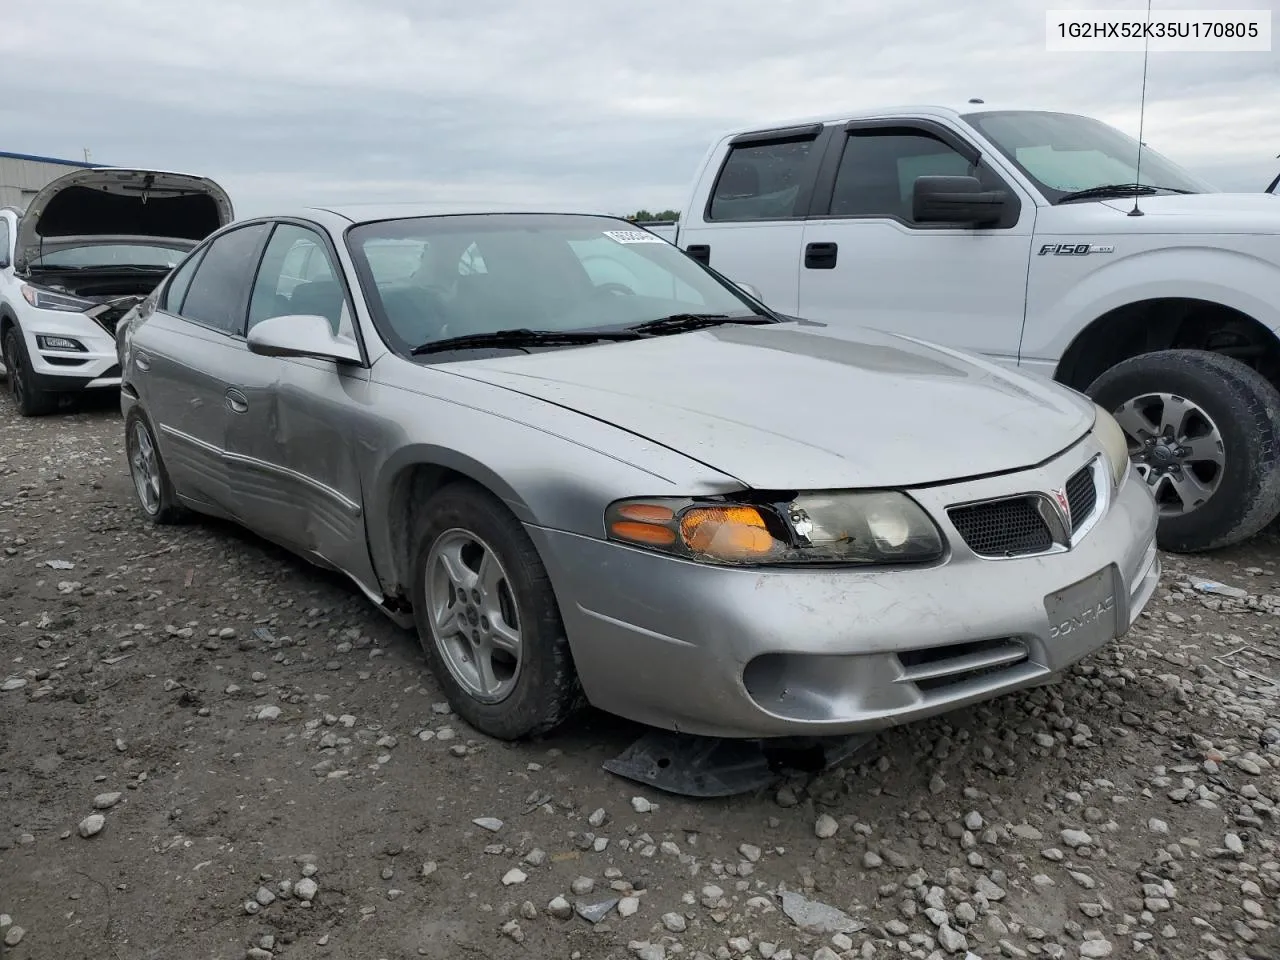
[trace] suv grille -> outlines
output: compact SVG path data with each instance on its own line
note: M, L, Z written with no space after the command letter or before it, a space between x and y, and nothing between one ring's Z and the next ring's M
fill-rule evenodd
M1097 496L1094 480L1092 463L1081 469L1068 480L1065 489L1070 509L1072 534L1076 532L1085 520L1091 516L1096 506Z
M1001 557L1027 555L1043 552L1053 546L1050 530L1038 511L1034 497L1025 496L954 508L948 511L951 520L965 542L975 554Z

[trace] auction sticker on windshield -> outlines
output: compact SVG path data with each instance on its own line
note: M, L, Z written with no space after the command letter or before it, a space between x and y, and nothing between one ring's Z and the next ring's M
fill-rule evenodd
M665 239L649 232L641 230L632 231L624 230L617 230L613 231L604 231L604 234L619 243L627 244L632 243L668 243Z

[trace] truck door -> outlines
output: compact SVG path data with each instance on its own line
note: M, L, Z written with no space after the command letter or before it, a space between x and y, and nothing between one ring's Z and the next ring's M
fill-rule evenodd
M712 178L710 191L696 190L692 208L680 219L678 245L690 255L706 263L733 281L751 284L759 290L766 305L785 313L795 313L799 293L800 253L805 220L826 135L822 123L805 126L748 133L730 139L719 170L707 169Z
M1016 367L1024 317L1026 287L1036 205L980 158L977 150L951 129L927 119L851 121L827 145L804 235L797 313L810 319L874 327L981 354ZM912 193L916 177L935 175L977 176L985 189L1007 190L1016 201L1001 224L986 228L915 222L912 215Z

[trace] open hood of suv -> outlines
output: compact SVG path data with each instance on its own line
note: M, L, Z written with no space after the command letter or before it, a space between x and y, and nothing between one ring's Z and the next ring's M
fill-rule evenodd
M133 237L162 238L197 242L233 220L234 214L230 198L220 185L206 178L173 172L116 168L81 169L53 180L36 194L19 221L15 246L15 266L22 272L39 256L42 242L72 237Z

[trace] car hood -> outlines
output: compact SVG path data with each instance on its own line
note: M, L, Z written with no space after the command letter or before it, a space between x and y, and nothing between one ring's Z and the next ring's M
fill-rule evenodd
M1131 228L1136 232L1163 232L1173 228L1183 232L1204 231L1222 233L1255 233L1272 234L1280 232L1280 208L1275 195L1266 193L1201 193L1203 194L1142 196L1137 202L1146 220L1135 218ZM1102 205L1119 213L1128 214L1135 204L1132 198L1100 200ZM1170 224L1167 218L1178 218L1177 224Z
M873 330L835 330L823 324L792 322L765 326L727 325L674 336L448 364L448 371L514 391L587 415L675 450L758 489L915 486L1030 467L1068 448L1093 427L1094 407L1086 398L1057 384L1012 372L968 355Z
M116 168L80 169L53 180L34 196L19 221L15 245L15 267L24 271L40 253L42 241L68 237L138 237L199 241L235 218L230 198L220 185L206 178L173 172Z

